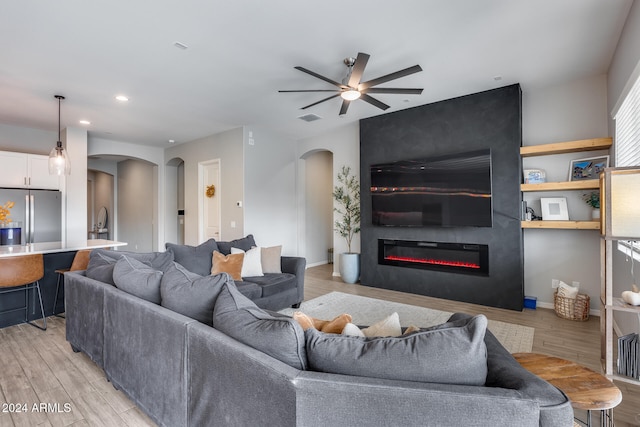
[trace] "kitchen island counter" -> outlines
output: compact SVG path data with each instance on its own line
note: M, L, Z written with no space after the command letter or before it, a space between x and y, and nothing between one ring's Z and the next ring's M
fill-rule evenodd
M102 239L89 240L64 244L61 242L49 242L35 243L27 245L0 246L0 257L8 257L35 254L47 254L63 252L73 252L86 249L109 248L128 245L127 243Z
M110 248L127 245L127 243L101 239L95 239L75 243L49 242L18 246L0 246L0 258L6 258L23 256L35 254L42 254L44 259L44 277L39 280L45 316L64 312L64 286L60 286L60 293L56 299L56 287L58 278L57 269L64 269L70 266L77 251L87 249ZM0 328L25 322L25 311L19 307L23 307L27 301L27 319L31 321L41 317L39 302L35 289L18 291L0 296L0 309L7 312L0 315Z

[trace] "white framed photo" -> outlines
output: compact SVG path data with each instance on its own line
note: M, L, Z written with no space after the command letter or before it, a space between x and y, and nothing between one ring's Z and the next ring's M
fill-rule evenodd
M566 197L558 197L556 198L541 198L542 220L569 220L568 211Z

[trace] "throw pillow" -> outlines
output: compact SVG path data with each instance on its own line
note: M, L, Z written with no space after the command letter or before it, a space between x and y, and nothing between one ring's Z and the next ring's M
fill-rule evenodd
M384 319L366 328L362 329L362 332L365 337L396 337L402 335L402 331L401 327L398 313L395 312L390 315Z
M160 283L161 305L171 310L189 317L211 326L215 301L224 283L231 282L229 275L225 273L213 276L201 276L188 270L180 264L176 262L165 272Z
M222 273L228 273L233 280L242 281L242 274L241 276L243 261L245 255L243 253L237 254L224 255L217 251L214 251L212 258L212 266L210 272L211 276Z
M155 252L141 253L126 251L117 251L102 249L95 249L91 251L89 263L86 272L87 277L114 285L113 276L113 271L115 264L123 255L141 262L157 270L164 271L173 263L173 253L167 252Z
M231 254L244 254L243 261L241 269L241 277L257 277L264 276L262 269L261 258L261 247L255 247L246 251L238 248L232 247L231 250Z
M361 329L356 325L352 323L347 323L349 324L346 324L342 331L342 335L351 336L361 337L364 338L365 336Z
M472 385L484 385L487 374L487 352L484 340L488 320L483 314L470 318L448 323L400 337L387 337L365 338L321 333L313 328L305 330L307 359L311 369L322 372L390 379L451 384Z
M574 287L567 284L561 281L560 282L558 286L558 296L574 299L578 296L579 287Z
M292 317L300 324L303 330L310 328L314 328L322 332L327 333L338 334L342 333L345 326L351 322L352 316L348 314L342 314L331 320L325 320L317 319L307 315L300 311L294 312Z
M270 247L266 247L261 248L261 256L262 270L264 274L270 273L274 273L281 274L281 253L282 245L278 246Z
M92 279L108 284L115 285L113 278L113 271L117 260L102 253L102 250L95 249L91 252L86 271L86 276Z
M212 255L214 251L218 250L218 245L214 239L210 239L205 242L197 246L181 245L170 243L166 243L165 246L167 250L173 253L175 261L182 265L188 270L201 276L205 276L210 274L212 266Z
M231 252L231 248L234 247L247 251L253 247L257 246L254 239L253 235L250 234L245 237L240 239L236 239L229 242L217 242L218 247L218 251L225 255L229 255Z
M161 299L160 290L160 285L163 273L133 258L127 256L123 256L114 264L113 275L113 279L115 286L126 292L156 304L160 304Z
M273 312L268 312L259 308L250 300L240 293L233 282L223 284L222 289L215 303L213 318L213 327L235 339L297 369L306 369L307 365L305 349L305 339L304 332L298 323L290 317Z

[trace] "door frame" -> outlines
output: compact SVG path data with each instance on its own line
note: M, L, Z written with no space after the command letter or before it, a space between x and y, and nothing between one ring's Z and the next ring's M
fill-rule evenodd
M213 165L217 165L218 169L218 175L216 180L218 183L218 187L215 191L216 201L218 212L218 228L220 231L219 239L222 240L221 213L221 202L220 204L221 196L221 160L219 158L198 162L198 240L198 244L202 243L206 240L205 237L204 200L205 190L207 185L204 181L204 175L205 167Z

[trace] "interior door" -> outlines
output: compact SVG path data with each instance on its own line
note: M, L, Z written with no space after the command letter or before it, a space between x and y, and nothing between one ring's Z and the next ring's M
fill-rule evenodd
M222 239L221 232L220 193L221 189L220 182L220 159L216 159L200 163L201 178L200 185L202 197L201 222L202 226L200 240L203 242L211 238L218 240Z

